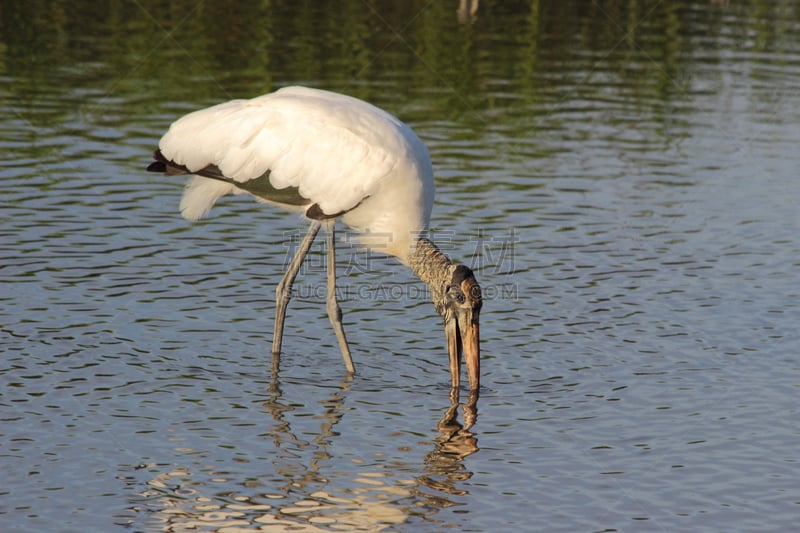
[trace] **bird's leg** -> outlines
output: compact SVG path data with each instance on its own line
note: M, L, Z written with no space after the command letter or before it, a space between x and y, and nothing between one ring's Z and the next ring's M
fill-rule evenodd
M327 226L327 252L328 274L327 303L327 312L337 338L347 370L351 374L356 372L354 366L342 324L342 313L337 301L336 294L336 272L335 249L335 220L331 220Z
M311 224L306 235L300 245L285 274L276 289L276 315L274 327L273 345L272 349L273 357L273 370L277 372L281 348L286 309L291 297L292 285L307 254L321 226L321 222L314 220Z

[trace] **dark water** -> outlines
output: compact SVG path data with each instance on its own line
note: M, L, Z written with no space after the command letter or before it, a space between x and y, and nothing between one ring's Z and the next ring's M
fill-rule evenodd
M791 1L481 2L476 13L457 12L458 2L274 2L246 8L196 2L17 2L0 7L2 238L0 438L0 530L17 532L202 531L789 531L800 517L800 335L800 221L796 205L800 194L800 9ZM433 236L448 253L474 267L487 295L482 318L484 385L477 405L451 404L442 329L419 281L397 262L342 244L339 257L345 322L360 374L348 380L325 313L322 243L297 281L278 375L269 372L274 288L304 224L298 218L238 197L222 200L208 220L192 225L178 216L181 183L143 172L159 136L179 114L231 98L259 95L291 83L344 91L383 106L415 127L432 151L438 182Z

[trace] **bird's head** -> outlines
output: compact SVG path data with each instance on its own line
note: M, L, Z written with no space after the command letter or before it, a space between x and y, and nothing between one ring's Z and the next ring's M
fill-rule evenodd
M446 285L442 299L436 306L444 321L453 387L458 387L460 380L460 370L461 354L463 353L466 364L471 390L478 391L480 384L480 351L479 316L482 305L482 296L481 289L471 269L463 265L453 267L449 281Z

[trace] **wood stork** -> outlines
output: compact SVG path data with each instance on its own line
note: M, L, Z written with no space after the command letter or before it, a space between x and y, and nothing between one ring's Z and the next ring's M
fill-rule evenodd
M341 320L342 314L335 295L335 248L334 229L336 217L358 232L360 245L395 256L428 285L435 308L444 320L452 387L459 387L461 355L463 351L471 390L478 391L480 378L479 315L482 303L480 287L469 267L454 264L426 237L434 195L433 171L428 150L411 128L387 112L361 100L340 94L305 87L289 87L249 100L234 100L191 113L175 121L160 141L148 170L169 175L190 174L180 205L182 216L192 222L204 216L222 195L248 193L260 201L303 212L312 223L276 290L276 312L272 353L275 361L279 357L286 311L294 280L320 227L325 224L328 236L328 277L327 310L349 372L355 372Z

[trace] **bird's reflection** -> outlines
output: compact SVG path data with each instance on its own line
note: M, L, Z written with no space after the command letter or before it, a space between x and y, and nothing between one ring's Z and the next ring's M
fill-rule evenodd
M478 393L471 393L465 403L460 403L458 390L451 391L449 402L436 426L432 449L422 457L408 462L396 459L388 464L383 462L370 466L358 461L349 469L343 468L341 450L332 448L341 434L335 430L350 409L346 405L353 382L350 377L338 382L324 398L311 405L322 406L316 414L307 412L308 403L287 401L278 371L267 385L261 412L272 419L262 436L272 442L269 471L259 476L247 475L246 492L227 493L223 499L210 492L207 482L199 474L199 466L177 466L147 482L148 487L137 505L150 525L157 524L162 531L175 531L200 524L215 529L247 523L268 527L274 531L290 531L300 527L307 531L326 531L325 527L380 530L402 524L425 509L424 514L434 515L445 508L460 504L455 498L469 493L462 483L473 475L464 465L464 458L478 451L477 435L472 431L477 419ZM310 422L309 414L319 423L318 429L292 428L301 420ZM409 479L407 472L420 470L420 458L423 462L422 473Z
M474 23L477 19L477 13L479 6L479 0L460 0L456 13L458 22L464 24L469 24Z
M471 430L477 420L477 413L478 391L471 391L467 401L463 406L463 423L458 421L459 393L458 389L452 389L450 395L450 405L445 412L437 427L440 434L434 439L435 445L434 450L425 455L426 473L419 478L420 482L424 485L442 492L459 495L466 494L466 490L457 488L458 482L468 479L472 476L472 472L468 471L463 463L463 459L479 450L477 436Z
M336 434L333 428L343 419L344 411L345 393L349 390L353 377L349 375L339 383L339 388L333 390L325 400L319 402L323 407L323 412L315 418L321 420L319 431L313 439L313 444L298 438L292 430L291 424L286 418L286 414L294 409L282 401L283 393L278 371L275 367L269 388L269 399L261 404L269 412L276 426L265 434L271 437L276 448L285 462L279 467L278 473L286 476L287 480L282 492L287 494L291 490L304 487L312 483L324 483L328 481L320 472L321 464L332 457L326 449ZM303 464L302 455L291 450L293 449L303 449L314 446L312 457L307 467Z

